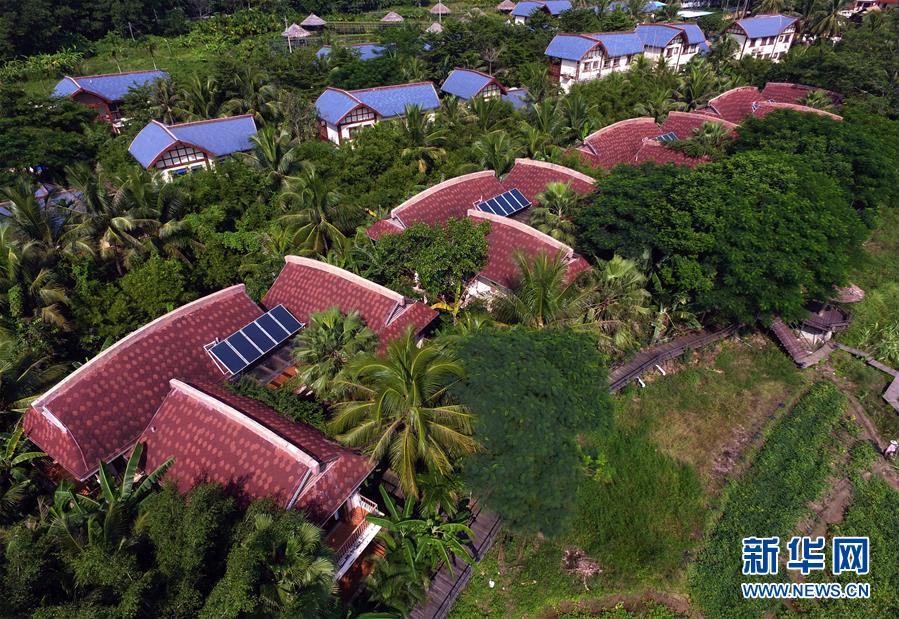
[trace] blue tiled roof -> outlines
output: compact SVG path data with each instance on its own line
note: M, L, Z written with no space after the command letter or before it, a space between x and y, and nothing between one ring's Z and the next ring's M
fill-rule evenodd
M494 80L491 76L475 71L459 68L452 70L441 87L442 91L456 96L462 99L467 100L477 95L489 84Z
M557 16L563 12L571 9L572 5L570 1L566 0L548 0L544 3L552 16Z
M149 167L162 154L180 142L193 145L216 157L223 156L252 149L251 139L256 133L255 123L251 115L243 115L167 126L153 120L139 132L129 147L129 151L135 159L145 167Z
M162 70L147 71L78 77L71 77L67 76L57 84L51 96L68 96L74 93L79 88L89 93L94 94L108 101L121 101L131 88L139 87L154 81L162 79L168 79L169 75Z
M605 48L609 57L616 57L637 54L643 52L643 43L639 36L635 33L595 33L588 36L601 42Z
M758 16L738 20L734 23L739 25L746 33L749 38L754 38L776 36L782 33L785 29L796 21L796 18L782 15L760 15Z
M369 60L381 56L386 50L385 46L369 43L362 43L360 44L354 44L347 46L350 49L358 52L361 60ZM318 58L329 56L332 48L329 46L324 46L315 53Z
M320 95L315 104L318 112L318 116L331 124L337 124L344 116L361 103L385 118L404 115L406 105L417 105L424 110L438 109L440 103L435 88L431 82L416 83L348 91L332 88L328 88Z
M511 12L511 16L528 17L538 10L546 8L551 15L557 16L563 12L571 9L572 6L570 0L549 0L545 1L529 1L519 2Z
M528 89L524 88L517 88L515 89L509 89L505 95L502 95L502 100L511 103L515 110L530 106Z
M704 44L706 41L706 37L704 33L698 25L694 23L684 23L682 24L677 24L676 27L681 29L686 33L688 42L690 44Z
M673 39L681 34L681 30L671 27L660 25L655 25L641 24L636 27L636 33L645 46L657 48L665 48Z
M545 55L555 58L578 61L591 49L597 45L598 41L586 35L580 35L558 34L552 40L545 51Z

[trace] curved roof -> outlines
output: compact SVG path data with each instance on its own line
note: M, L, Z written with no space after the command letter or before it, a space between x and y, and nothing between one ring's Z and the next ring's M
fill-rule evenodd
M441 87L442 91L465 100L471 99L481 93L490 83L494 84L504 92L505 88L491 75L475 70L459 68L455 68L450 73L444 82Z
M708 109L722 119L735 123L741 122L746 116L752 112L752 104L764 99L755 86L742 86L727 91L710 100L707 105Z
M545 9L551 16L557 16L563 12L571 9L572 5L570 1L566 0L558 0L536 1L527 0L523 2L518 3L511 12L511 16L524 17L529 17L536 11Z
M537 202L536 196L544 191L547 185L552 182L568 183L577 194L587 194L594 190L595 181L592 177L567 167L551 163L522 158L515 159L515 164L508 174L502 179L502 184L507 191L516 188L532 203Z
M798 18L777 14L771 15L759 15L738 20L730 27L742 29L748 38L752 38L767 37L780 35L785 30L796 22Z
M121 101L132 88L137 88L158 80L165 80L170 78L166 72L158 70L147 70L76 77L66 76L57 84L51 96L57 97L70 96L79 91L87 92L110 102Z
M674 133L677 139L681 140L687 139L693 135L693 131L701 127L705 122L712 122L721 124L729 129L734 130L738 125L723 119L704 114L689 112L671 111L667 116L660 129L660 134Z
M645 46L657 48L664 48L672 42L676 37L682 37L684 41L688 41L686 33L680 29L664 25L646 24L640 24L635 27L635 32Z
M221 118L171 125L166 125L154 120L144 127L135 137L129 147L129 152L146 168L150 167L167 151L179 143L196 147L214 158L252 149L251 139L256 133L256 127L252 114L226 118Z
M584 140L584 145L578 149L593 165L609 168L619 164L634 162L637 153L643 144L644 138L653 138L660 135L659 128L654 119L647 117L642 117L624 120L605 127L593 133Z
M799 103L812 92L822 92L828 95L834 104L838 104L841 100L841 96L837 93L820 88L794 83L768 82L764 87L761 93L762 97L767 100L783 103Z
M137 329L97 355L33 402L25 417L24 428L30 439L77 479L84 480L97 470L99 461L109 461L130 449L143 431L169 391L168 380L180 377L219 383L225 378L203 346L227 337L262 315L262 311L247 295L241 283L187 304Z
M812 113L828 117L834 120L843 120L842 116L820 109L803 105L791 103L785 103L770 101L760 101L752 104L752 115L760 118L780 109L786 109L799 112L808 113Z
M598 44L603 46L607 57L617 57L642 53L644 49L644 43L636 32L615 32L613 33L566 34L557 34L545 50L545 55L562 59L578 61Z

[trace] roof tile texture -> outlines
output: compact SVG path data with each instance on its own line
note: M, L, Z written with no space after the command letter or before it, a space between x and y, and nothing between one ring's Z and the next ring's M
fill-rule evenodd
M708 104L709 108L719 117L733 123L739 123L752 112L752 104L765 99L755 86L745 86L732 89L712 99Z
M643 138L653 138L660 135L659 128L654 119L646 117L640 117L621 121L603 128L587 137L585 143L589 150L587 158L595 165L607 168L620 164L633 163L637 154L643 143Z

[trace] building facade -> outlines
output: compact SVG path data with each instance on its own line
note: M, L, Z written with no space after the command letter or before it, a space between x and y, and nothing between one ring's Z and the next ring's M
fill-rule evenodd
M635 32L623 33L565 34L556 35L544 53L550 58L549 71L550 78L561 87L563 91L568 92L574 83L594 80L604 77L614 72L628 70L635 57L643 53L644 47L642 40Z
M120 131L123 123L121 104L126 95L133 89L142 87L160 80L166 80L170 78L164 71L152 70L74 77L66 76L57 83L52 93L52 97L67 97L97 111L99 121L109 124L116 133Z
M734 40L737 44L734 54L737 59L749 56L777 61L784 57L789 50L796 36L796 28L797 18L781 15L760 15L738 20L727 29L726 34Z

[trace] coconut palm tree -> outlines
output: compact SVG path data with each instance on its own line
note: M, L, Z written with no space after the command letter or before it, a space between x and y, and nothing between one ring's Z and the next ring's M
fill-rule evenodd
M7 251L0 253L0 288L3 292L1 298L7 318L23 318L38 317L44 322L55 325L66 330L70 327L66 312L69 302L69 298L62 280L52 266L41 266L45 263L37 255L24 253L19 245L7 241L2 244ZM10 239L9 226L7 222L0 222L0 240Z
M654 118L657 123L661 123L672 110L682 110L686 107L685 103L677 101L672 90L667 88L658 88L644 101L635 105L634 109L634 113L640 116L646 116Z
M440 108L437 114L438 123L451 132L456 130L471 120L469 109L459 98L451 95L443 98Z
M120 181L125 200L139 219L146 253L154 252L189 263L189 257L184 251L188 248L200 249L201 245L194 238L192 229L183 218L186 214L186 205L181 187L176 184L164 182L160 174L141 170L131 173Z
M506 111L500 100L496 97L488 98L478 96L468 101L467 106L474 119L475 125L481 132L488 132L494 130L499 123L506 117Z
M715 72L707 62L703 61L689 63L684 74L681 78L677 93L678 98L683 102L685 109L694 110L708 102L716 94L717 84Z
M537 206L532 207L529 224L535 228L568 245L573 245L575 241L575 226L569 217L577 202L577 195L571 188L570 183L552 182L547 184L543 192L536 196Z
M812 90L804 97L801 103L807 106L823 110L829 110L833 108L833 100L824 90Z
M348 364L338 381L351 398L336 405L336 415L330 425L340 441L350 446L362 448L374 461L386 457L391 467L398 475L404 494L408 497L418 497L417 470L421 468L444 475L450 475L455 458L475 451L476 443L472 437L471 414L463 407L449 402L447 392L450 386L462 378L463 370L451 352L428 343L419 349L411 330L390 343L384 357L368 354L358 357Z
M45 452L37 451L23 451L25 444L22 440L23 430L21 423L17 423L9 434L0 434L0 524L5 524L19 515L19 508L28 491L32 484L28 468L21 466L30 461L46 456Z
M8 411L24 411L33 399L38 396L48 387L64 376L67 370L65 365L54 363L49 356L35 354L22 348L19 342L13 337L5 336L0 339L0 413Z
M504 174L510 170L520 152L520 145L504 130L498 130L483 135L474 145L474 150L483 169L493 169L498 176Z
M257 124L264 125L274 112L272 104L277 97L277 88L270 83L266 74L250 65L235 76L235 88L234 95L223 104L222 109L233 114L252 114Z
M7 228L4 239L6 244L15 243L23 258L34 261L39 267L53 267L60 256L91 252L89 246L81 242L77 234L72 234L72 228L78 217L76 210L59 205L56 201L56 194L51 191L43 198L36 198L33 185L21 178L13 186L0 189L0 195L7 203L6 207L10 214L2 221Z
M193 74L186 82L180 93L182 115L197 120L217 117L220 105L220 91L218 83L214 77L210 76L202 77L198 74Z
M492 313L498 321L508 324L521 324L534 328L542 328L555 324L571 324L581 322L595 300L595 288L591 285L583 286L567 277L568 264L562 255L551 255L541 251L532 261L522 253L515 254L515 259L521 276L511 290L497 296L493 299Z
M754 9L755 13L764 14L779 14L786 8L786 0L761 0L756 8L755 6Z
M828 38L832 38L842 34L848 22L847 18L840 14L851 4L852 0L821 0L819 12L815 20L810 29L812 33L820 37Z
M287 180L284 190L278 195L278 201L288 212L277 220L293 232L296 245L303 247L306 252L312 255L326 255L332 248L346 241L345 233L350 231L351 209L337 192L331 190L326 182L311 165L306 165L302 174Z
M596 269L593 279L595 290L595 299L581 322L581 328L586 328L598 336L601 347L609 351L620 351L635 345L637 331L649 312L648 303L650 295L646 288L646 277L639 269L634 261L616 255Z
M139 512L141 506L154 490L158 482L175 461L171 458L138 480L137 475L144 446L139 442L132 451L120 480L116 479L106 463L100 462L98 476L100 492L96 498L75 492L74 484L67 480L61 482L55 491L50 512L52 520L51 528L75 548L82 548L86 545L98 545L109 551L121 549L134 541L132 534L136 519L142 516Z
M676 148L692 157L709 157L714 158L720 156L726 143L733 137L730 129L720 123L712 121L706 121L701 126L694 129L691 137L681 142L674 143Z
M406 58L402 63L400 71L404 79L408 82L419 82L425 80L427 75L427 68L422 59L416 56Z
M181 94L174 84L171 80L157 80L151 89L149 100L149 111L153 118L167 124L174 124L181 114L182 110L182 103Z
M584 139L593 131L597 124L597 110L595 104L590 103L580 90L574 90L564 99L561 106L567 135L571 139Z
M799 20L797 26L797 31L800 36L804 36L813 22L816 14L820 11L820 0L796 0L791 7L793 12L797 15Z
M322 312L310 314L308 325L294 338L297 346L294 350L294 359L300 368L298 379L321 398L326 399L335 394L335 380L338 375L350 361L360 354L373 352L377 346L378 336L367 327L364 320L358 312L343 313L335 306Z
M401 154L404 158L408 157L417 160L419 171L425 174L432 165L446 156L446 150L441 146L446 140L446 132L436 127L418 105L408 105L405 109L405 113L401 126L404 134L411 145L404 149Z
M542 160L546 158L550 146L552 146L552 136L542 132L528 121L522 120L519 124L518 129L520 138L523 145L526 156L530 158Z
M527 88L530 99L535 102L541 102L556 92L557 88L549 78L547 65L545 63L531 62L520 67L519 72L521 76L520 82Z
M647 3L646 0L625 0L625 6L628 14L639 22L643 19L641 18L646 15L646 7Z
M271 188L276 190L283 187L287 179L296 175L303 169L304 163L299 156L297 143L286 129L267 126L259 130L251 139L253 149L248 153L236 153L249 166L265 175L266 180Z

